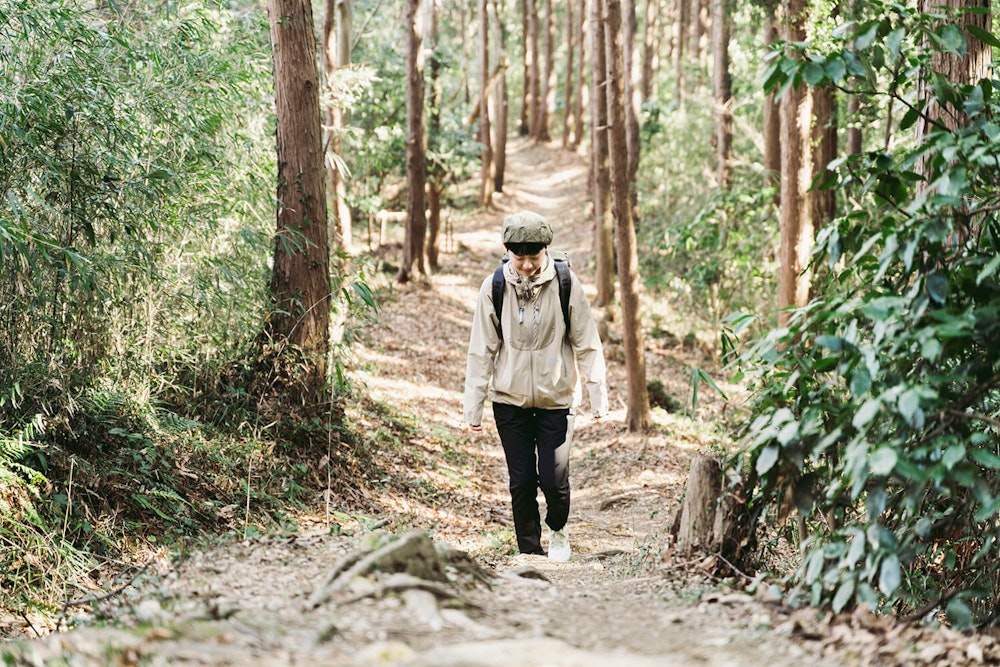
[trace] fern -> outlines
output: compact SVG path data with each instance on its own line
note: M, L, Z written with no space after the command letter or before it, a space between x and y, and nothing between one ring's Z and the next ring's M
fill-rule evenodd
M154 415L155 427L161 431L173 435L196 430L201 429L203 425L197 421L185 418L169 410L156 410Z
M20 463L26 455L37 448L36 438L45 430L42 415L37 413L32 420L9 436L0 436L0 479L9 479L16 476L15 473L19 473L33 483L43 482L45 478L35 471L30 469Z

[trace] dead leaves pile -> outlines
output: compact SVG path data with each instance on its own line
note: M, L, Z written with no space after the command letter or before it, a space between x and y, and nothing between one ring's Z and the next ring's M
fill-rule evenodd
M852 660L848 664L863 666L903 666L946 665L953 667L1000 664L1000 643L996 630L976 633L963 633L944 627L921 626L885 616L877 616L864 607L860 607L852 613L835 615L828 613L821 615L814 609L804 608L789 612L785 621L778 624L776 630L808 644L817 645L824 656Z

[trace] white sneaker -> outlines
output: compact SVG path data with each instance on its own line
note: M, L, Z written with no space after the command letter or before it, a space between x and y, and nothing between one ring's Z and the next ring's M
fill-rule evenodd
M564 562L569 562L571 555L571 549L569 541L564 530L560 530L551 532L548 554L548 558L553 561Z

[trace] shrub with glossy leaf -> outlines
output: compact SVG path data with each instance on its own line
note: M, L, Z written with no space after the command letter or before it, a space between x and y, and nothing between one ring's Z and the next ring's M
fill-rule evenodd
M794 312L787 327L760 339L744 360L756 375L755 418L745 431L745 463L757 489L750 503L759 516L793 504L808 526L801 566L793 578L815 604L830 604L835 611L860 602L906 614L942 609L957 628L994 619L1000 600L1000 449L1000 219L1000 143L998 85L988 80L971 84L938 80L920 103L915 72L927 65L936 50L960 54L967 48L960 28L898 5L866 5L878 16L839 31L839 51L776 61L769 74L769 86L830 83L893 99L905 115L890 119L908 129L933 99L964 119L956 131L934 124L916 148L852 155L836 164L831 185L852 194L847 212L819 233L813 264L819 276L811 304Z

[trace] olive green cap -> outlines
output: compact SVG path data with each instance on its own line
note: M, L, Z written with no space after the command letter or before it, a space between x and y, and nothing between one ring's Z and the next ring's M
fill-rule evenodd
M552 243L553 235L552 228L545 218L535 213L528 211L523 211L509 216L504 220L502 230L502 240L503 244L514 243L537 243L547 246Z

